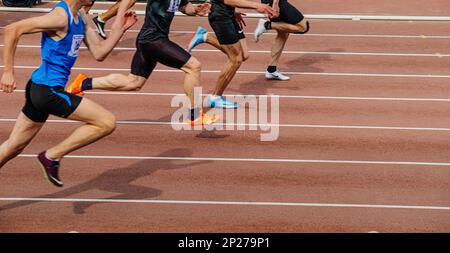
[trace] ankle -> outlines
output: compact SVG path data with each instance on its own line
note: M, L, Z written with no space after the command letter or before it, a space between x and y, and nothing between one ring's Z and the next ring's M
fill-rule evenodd
M45 154L45 158L49 159L47 160L56 161L60 161L61 159L61 157L59 157L56 155L55 155L48 151L45 151L44 156Z

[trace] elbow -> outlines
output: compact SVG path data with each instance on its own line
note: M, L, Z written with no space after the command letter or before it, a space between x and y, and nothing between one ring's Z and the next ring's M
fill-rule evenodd
M15 34L17 29L16 28L15 24L13 23L14 24L10 24L6 26L4 30L5 36L12 35L14 35Z
M104 55L95 55L94 57L96 61L101 62L103 62L106 58L106 56Z
M105 60L107 55L100 52L97 52L93 53L93 56L96 61L101 62Z

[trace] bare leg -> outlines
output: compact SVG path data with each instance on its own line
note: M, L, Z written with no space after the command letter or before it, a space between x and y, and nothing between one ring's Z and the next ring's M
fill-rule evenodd
M271 26L272 28L273 29L280 32L290 33L305 32L307 28L307 21L308 20L304 19L302 21L295 25L282 22L272 22Z
M289 33L277 31L277 36L272 46L271 51L271 58L269 64L269 66L277 66L278 62L280 58L284 48L287 40L289 36Z
M108 10L100 15L99 16L99 17L102 22L106 22L113 17L117 15L117 13L121 0L117 0L115 4L111 6Z
M239 41L240 45L241 43L242 53L242 57L243 61L246 61L249 57L249 51L246 39L244 38Z
M101 21L106 22L115 16L116 16L120 5L120 2L123 0L117 0L115 4L109 8L106 12L102 13L99 17L100 17ZM131 0L126 8L129 9L134 5L136 1L135 0Z
M140 90L145 83L147 79L140 76L135 75L131 74L126 75L120 74L111 74L107 76L93 78L92 85L92 89L97 89L113 91L136 91Z
M191 57L188 61L181 69L182 70L186 73L184 81L184 88L185 94L189 97L191 104L191 109L194 108L194 88L200 84L201 63L194 57L192 55Z
M224 53L226 54L226 52L222 45L219 42L216 36L211 33L208 33L207 36L206 43L207 43L218 49Z
M88 6L84 6L83 8L87 14L88 14L90 10L94 4L93 2L92 5Z
M228 57L228 59L217 81L215 90L213 94L217 96L221 96L226 88L229 84L239 68L243 60L241 43L240 42L230 45L221 45Z
M40 130L45 123L38 123L31 120L21 112L18 117L14 127L9 137L0 147L0 168L4 165L9 161L21 153L26 146L27 146Z
M47 157L52 160L59 160L67 154L94 142L112 133L115 129L116 124L114 115L96 103L86 98L84 98L76 110L69 117L69 119L87 123L77 128L67 139L66 139L54 147L50 148L46 152Z

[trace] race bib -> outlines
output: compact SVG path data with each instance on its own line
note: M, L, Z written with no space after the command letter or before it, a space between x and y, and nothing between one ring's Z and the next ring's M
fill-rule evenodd
M84 35L74 35L72 41L71 50L69 51L68 56L75 57L79 56L78 55L79 49L84 38Z
M173 13L177 11L180 5L181 0L170 0L169 6L167 10L167 12L171 12Z

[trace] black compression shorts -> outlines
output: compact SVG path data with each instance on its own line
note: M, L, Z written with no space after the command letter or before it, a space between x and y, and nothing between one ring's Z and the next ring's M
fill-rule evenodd
M240 27L238 23L234 18L230 19L217 18L212 15L210 15L208 19L211 26L215 33L218 40L221 45L231 45L236 43L240 40L245 38L244 31Z
M295 7L292 5L286 0L280 0L279 3L280 13L278 17L277 18L269 19L273 22L282 22L290 24L297 24L303 20L304 18L303 14ZM261 0L262 3L268 4L272 7L273 0Z
M82 101L82 97L69 93L65 92L63 87L60 86L52 87L36 84L30 80L27 84L25 93L26 101L22 111L29 119L35 122L45 122L50 114L60 117L65 118L69 117L77 108Z
M132 60L131 73L135 75L143 77L147 79L150 75L158 62L173 68L180 69L187 63L191 56L187 51L175 43L171 41L167 38L161 38L154 41L145 41L147 42L139 41L136 42L136 52Z

